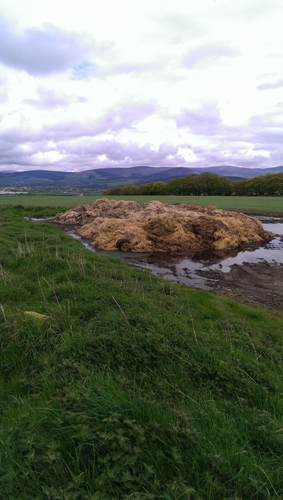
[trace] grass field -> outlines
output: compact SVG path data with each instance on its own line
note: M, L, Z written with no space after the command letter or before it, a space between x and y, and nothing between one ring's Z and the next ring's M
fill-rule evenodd
M110 199L130 199L142 203L157 199L165 203L188 203L203 206L214 205L218 208L230 210L242 211L252 213L266 213L283 215L283 197L263 197L211 196L132 196L128 197L111 196ZM6 205L10 205L14 206L18 205L34 207L35 206L47 207L51 206L62 207L63 210L82 204L92 203L103 196L53 196L7 195L0 195L0 206Z
M142 270L128 268L120 259L105 258L87 250L79 243L50 224L34 224L23 218L24 210L11 207L0 207L0 334L1 344L0 399L0 498L4 500L106 500L110 499L217 500L272 500L283 498L283 341L283 316L278 312L248 307L232 300L166 282Z

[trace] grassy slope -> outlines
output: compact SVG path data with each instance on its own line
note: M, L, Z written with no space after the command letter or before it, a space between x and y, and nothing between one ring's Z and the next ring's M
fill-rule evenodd
M262 197L206 196L130 196L128 197L110 196L106 198L121 200L120 199L132 199L140 203L144 203L152 200L157 199L165 203L187 203L196 204L202 206L213 205L223 209L241 211L252 213L267 213L283 215L283 201L282 197ZM51 206L64 207L65 209L73 207L77 205L91 203L103 196L54 196L8 195L0 195L0 206L7 205L15 206L20 205L27 207L39 206L46 207Z
M283 497L283 379L282 375L283 361L283 317L267 310L250 308L227 299L164 282L144 271L128 268L121 260L103 258L84 249L81 244L47 224L33 224L23 219L17 209L1 208L0 213L0 316L1 350L0 498L7 499L159 499L274 499ZM34 311L47 317L34 317L24 311Z

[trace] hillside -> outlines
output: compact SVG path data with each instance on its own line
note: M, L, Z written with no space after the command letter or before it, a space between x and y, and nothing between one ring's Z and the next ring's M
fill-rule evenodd
M283 172L283 166L265 169L252 169L230 166L219 166L204 168L196 168L174 167L176 168L161 167L137 166L129 168L108 168L89 170L78 172L68 172L45 170L33 170L22 172L0 172L0 189L7 188L21 188L68 191L77 190L85 191L90 190L98 192L118 186L125 186L131 184L138 184L156 181L164 181L197 173L209 172L236 179L243 179L265 174Z

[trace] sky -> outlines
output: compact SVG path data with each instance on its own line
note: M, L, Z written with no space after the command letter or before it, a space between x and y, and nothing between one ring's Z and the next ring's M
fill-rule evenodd
M228 165L259 168L275 167L283 164L283 0L161 0L82 0L75 2L64 0L0 0L0 171L18 171L39 169L65 171L78 171L104 167L130 167L140 165L178 167L202 167Z

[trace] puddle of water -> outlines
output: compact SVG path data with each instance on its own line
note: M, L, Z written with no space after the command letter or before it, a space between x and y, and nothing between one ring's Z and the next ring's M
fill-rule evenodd
M283 223L277 223L271 222L273 223L263 223L263 228L274 233L276 233L282 236L283 234Z
M15 191L10 191L0 190L0 195L25 195L29 194L27 192Z
M42 222L49 222L55 219L54 218L53 216L39 218L37 217L29 217L25 216L24 218L27 220L31 221L32 222L36 222L34 223L39 222L39 223Z
M91 251L96 252L96 251L92 245L91 245L89 241L84 239L75 232L75 230L69 230L67 233L75 239L81 242L87 249Z
M261 247L250 252L246 251L239 252L236 257L224 259L221 263L210 266L210 269L219 270L223 272L230 272L231 266L235 264L240 265L244 263L256 263L262 261L270 263L274 263L275 262L283 264L283 242L280 237L276 237L269 243L263 247Z

